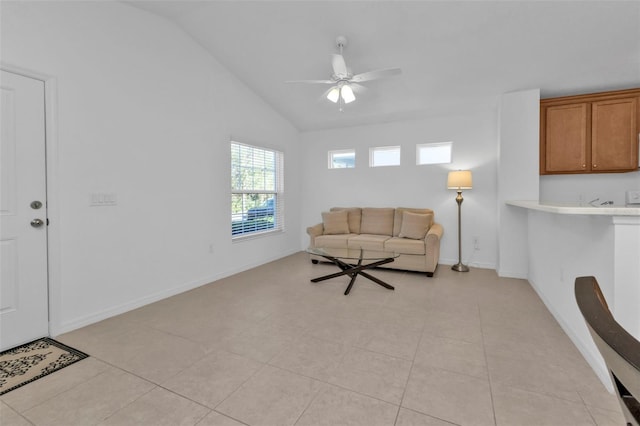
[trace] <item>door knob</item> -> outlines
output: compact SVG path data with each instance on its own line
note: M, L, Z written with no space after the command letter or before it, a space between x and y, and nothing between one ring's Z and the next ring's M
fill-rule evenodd
M44 223L43 220L39 219L33 219L30 223L32 227L37 228L41 227Z

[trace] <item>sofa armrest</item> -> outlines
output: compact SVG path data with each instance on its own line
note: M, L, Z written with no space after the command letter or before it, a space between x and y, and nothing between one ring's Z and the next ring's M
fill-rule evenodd
M306 229L307 233L310 237L309 247L311 248L315 247L315 238L323 234L324 228L323 224L319 223Z
M425 237L425 243L429 246L429 242L434 243L438 243L441 239L444 232L442 225L438 223L434 223L429 229Z
M306 229L307 234L311 237L314 238L323 234L324 229L323 228L323 224L319 223Z
M444 232L443 228L439 223L434 223L430 228L425 237L426 261L427 276L432 276L439 262L440 248L440 241Z

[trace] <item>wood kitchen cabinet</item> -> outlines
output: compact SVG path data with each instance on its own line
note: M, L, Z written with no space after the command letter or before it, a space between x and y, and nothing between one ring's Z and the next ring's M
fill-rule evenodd
M638 170L638 135L640 128L640 88L620 91L545 99L540 101L540 174L598 173L626 172Z

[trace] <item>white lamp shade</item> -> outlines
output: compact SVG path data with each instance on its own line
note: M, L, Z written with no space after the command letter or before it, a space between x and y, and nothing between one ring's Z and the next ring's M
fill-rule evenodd
M457 171L450 171L448 175L448 179L447 184L448 189L461 190L466 189L472 189L472 174L470 170L459 170Z
M326 98L335 103L337 103L340 95L340 90L337 86L335 87L334 87L329 91Z
M344 101L347 104L355 100L355 96L352 89L349 85L343 85L341 89L341 94Z

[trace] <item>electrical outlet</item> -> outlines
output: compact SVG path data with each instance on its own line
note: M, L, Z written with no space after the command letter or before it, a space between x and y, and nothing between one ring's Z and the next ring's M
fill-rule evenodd
M474 250L480 250L480 248L479 237L475 236L476 237L473 237Z
M626 191L626 204L629 205L640 205L640 191L628 190L630 191Z

